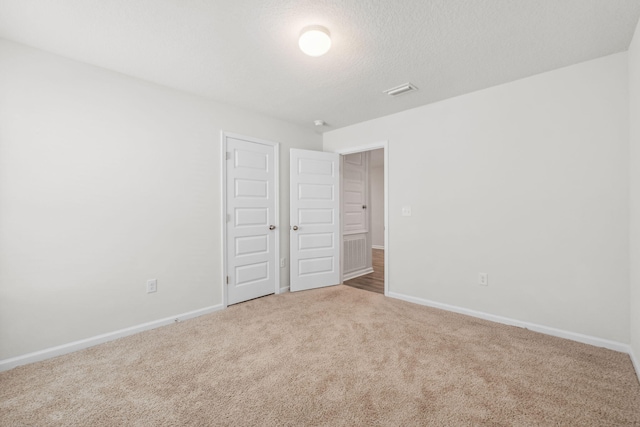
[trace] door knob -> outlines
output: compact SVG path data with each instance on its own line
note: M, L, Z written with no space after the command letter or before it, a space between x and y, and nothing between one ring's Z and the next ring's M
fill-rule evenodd
M269 228L269 230L273 230L277 227L274 225L270 225Z
M293 228L294 231L297 231L298 230L298 226L294 225Z

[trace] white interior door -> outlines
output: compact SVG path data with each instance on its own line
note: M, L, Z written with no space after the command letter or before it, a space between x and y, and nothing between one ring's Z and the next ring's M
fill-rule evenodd
M276 144L269 145L226 136L226 197L227 219L226 235L227 269L227 303L232 304L274 293L276 288L277 270L277 243L278 233L276 229L277 221Z
M290 158L290 219L291 223L290 238L290 291L298 291L339 284L340 280L340 217L339 213L340 197L340 171L339 154L296 149L291 149Z
M368 172L367 152L344 155L343 174L343 220L344 218L343 230L344 234L368 233L367 196Z

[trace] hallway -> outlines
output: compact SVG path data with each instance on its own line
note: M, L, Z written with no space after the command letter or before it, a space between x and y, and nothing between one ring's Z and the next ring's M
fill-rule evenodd
M372 266L375 272L358 277L344 282L345 285L377 293L384 294L384 250L380 249L372 249Z

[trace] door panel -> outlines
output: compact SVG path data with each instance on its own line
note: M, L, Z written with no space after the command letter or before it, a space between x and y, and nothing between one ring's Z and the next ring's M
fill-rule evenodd
M340 228L339 203L339 189L340 175L338 154L305 150L291 149L290 212L291 223L290 240L291 260L290 264L291 274L291 292L339 284L340 279L339 263L340 249L338 244Z
M367 212L365 207L367 199L367 160L366 153L355 153L344 156L344 161L343 182L344 188L343 192L344 198L344 226L343 231L345 234L358 233L366 233L368 230Z
M317 233L311 234L298 235L298 247L300 251L316 249L328 249L334 246L334 237L332 233Z
M335 221L335 209L298 209L298 219L297 223L300 225L333 225Z
M277 259L276 248L277 230L269 228L276 225L276 199L275 150L274 146L227 137L226 141L227 157L227 189L227 264L227 296L228 304L233 304L273 293L276 286L276 265Z

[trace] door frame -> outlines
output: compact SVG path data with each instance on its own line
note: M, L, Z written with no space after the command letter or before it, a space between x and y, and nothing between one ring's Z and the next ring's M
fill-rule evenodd
M280 236L279 195L279 177L280 171L279 167L280 147L279 143L234 133L222 131L221 133L221 149L220 153L221 171L221 212L222 260L222 274L220 278L222 285L222 298L223 308L228 307L227 269L228 265L227 242L227 168L226 164L227 142L228 138L238 139L249 142L273 147L275 176L274 189L275 205L274 224L276 224L275 243L275 264L274 273L275 285L274 294L280 294Z
M349 154L375 150L382 148L384 151L384 186L384 234L385 244L384 263L385 267L384 280L384 295L388 297L389 291L389 246L389 193L388 189L389 175L389 152L387 139L377 142L351 147L336 149L332 151L343 156ZM343 283L343 266L341 262L340 271L340 283ZM340 229L340 246L342 246L343 237L342 226ZM342 207L342 187L341 185L340 198L340 202ZM341 171L341 181L342 179L342 169Z

